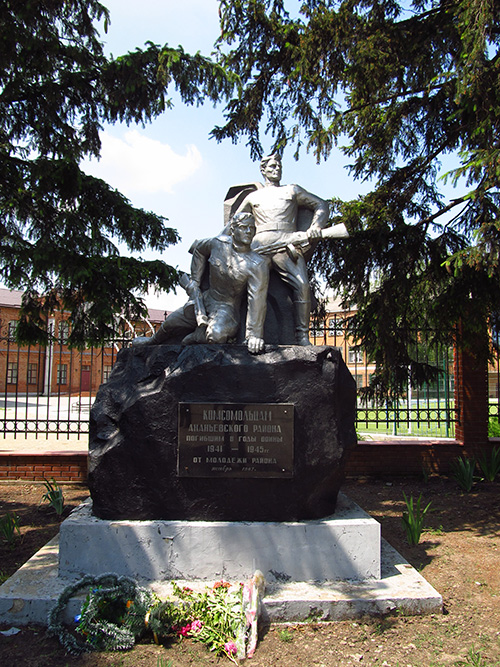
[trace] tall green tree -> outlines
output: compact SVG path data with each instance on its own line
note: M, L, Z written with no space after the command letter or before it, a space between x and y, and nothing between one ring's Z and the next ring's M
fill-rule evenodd
M109 12L96 0L0 0L0 279L9 287L25 290L18 332L21 341L46 340L46 317L55 307L71 312L71 343L99 342L111 334L117 313L131 318L146 310L137 293L154 284L168 291L177 281L177 272L162 261L143 261L136 256L147 247L160 251L177 240L177 233L166 225L165 218L137 208L104 181L85 174L79 166L83 158L100 154L99 132L104 122L145 123L164 111L170 104L165 86L157 81L159 47L153 44L114 59L105 56L96 26L109 23ZM213 97L213 84L220 76L220 68L209 61L197 81L199 95ZM189 75L189 63L181 62L174 75L182 85ZM120 256L117 245L124 244L135 256ZM192 92L184 87L181 94L188 103ZM203 58L196 57L191 60L200 68ZM220 82L216 92L228 92Z
M312 265L334 288L341 288L344 300L359 307L351 326L379 368L372 387L373 392L399 392L437 372L412 356L410 344L418 330L430 329L429 342L451 342L461 321L461 344L467 345L479 355L488 352L477 343L486 318L500 304L500 230L499 207L500 161L500 2L496 0L415 0L401 3L394 0L304 0L297 5L288 0L220 0L221 36L218 42L218 63L239 77L238 93L230 98L225 111L225 123L212 132L218 140L246 138L255 159L263 152L263 135L268 146L272 138L274 148L312 151L319 161L330 159L334 146L341 146L354 178L368 180L373 186L370 193L353 201L342 201L332 182L332 220L345 222L352 234L348 241L319 245ZM453 164L446 178L458 186L451 199L445 199L442 192L443 165Z

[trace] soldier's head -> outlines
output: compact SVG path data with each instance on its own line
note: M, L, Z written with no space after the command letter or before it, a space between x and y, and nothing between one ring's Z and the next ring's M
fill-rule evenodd
M230 227L230 232L236 245L250 246L256 231L254 218L252 214L248 212L240 212L235 214L231 220Z
M266 183L280 184L282 173L282 162L279 154L275 153L262 158L260 164L260 169Z

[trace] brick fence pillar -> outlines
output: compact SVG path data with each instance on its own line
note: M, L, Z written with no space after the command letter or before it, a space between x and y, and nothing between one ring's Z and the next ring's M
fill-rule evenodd
M470 454L486 445L488 441L488 368L486 360L480 361L470 352L456 347L454 360L455 372L455 405L457 409L457 420L455 432L456 440L462 443Z

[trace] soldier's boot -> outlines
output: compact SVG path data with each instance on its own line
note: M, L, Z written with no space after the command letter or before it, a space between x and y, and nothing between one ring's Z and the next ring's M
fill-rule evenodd
M170 334L165 327L165 322L163 322L159 329L152 336L148 337L137 337L133 339L132 344L133 346L148 345L162 344L167 342L170 336Z
M181 344L183 345L200 344L207 343L207 338L206 334L207 326L203 324L196 327L196 329L191 333L187 335L182 339Z
M307 346L311 345L309 338L310 303L309 301L295 301L294 304L295 319L296 339L296 344L302 346Z

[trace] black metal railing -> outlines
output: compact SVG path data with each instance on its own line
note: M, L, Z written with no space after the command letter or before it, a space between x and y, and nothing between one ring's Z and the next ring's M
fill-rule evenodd
M24 437L76 439L88 433L89 413L98 388L102 382L106 381L116 360L117 353L124 346L129 344L129 339L123 337L112 341L102 347L79 350L68 348L63 339L46 346L18 346L10 336L0 337L0 434Z
M98 348L89 348L81 351L68 348L63 335L48 346L18 346L10 334L0 338L0 431L4 436L46 438L77 439L88 434L89 412L100 384L107 381L119 350L130 343L133 334L129 333ZM456 418L454 400L453 353L449 348L437 349L424 345L421 334L415 340L423 359L437 367L440 372L438 381L416 390L409 387L407 393L396 404L390 405L359 402L357 413L357 427L360 437L375 439L380 436L453 437ZM311 338L314 343L339 346L359 389L368 385L375 369L362 349L353 343L346 329L348 319L339 316L312 323Z
M355 379L360 396L357 409L357 429L361 438L374 439L381 436L454 437L457 416L454 393L454 359L453 350L448 347L428 344L429 337L425 331L416 332L412 346L413 359L434 366L437 371L438 379L417 389L410 386L401 398L391 404L361 400L362 389L369 386L376 368L364 351L356 342L349 329L350 317L347 313L329 316L320 320L313 320L311 330L311 340L316 344L340 347L344 360Z

